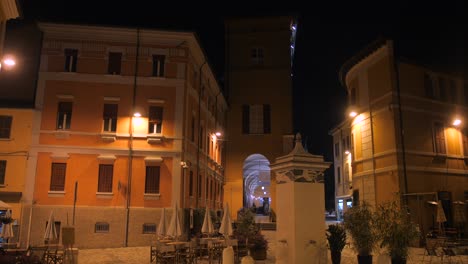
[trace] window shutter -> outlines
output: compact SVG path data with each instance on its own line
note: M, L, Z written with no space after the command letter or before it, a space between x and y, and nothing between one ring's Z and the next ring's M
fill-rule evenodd
M104 110L103 114L104 118L116 118L117 116L117 104L105 104L104 106Z
M249 134L250 129L249 126L249 122L249 105L243 105L242 112L242 133L245 134Z
M264 133L267 134L271 133L271 128L270 111L270 105L268 104L264 104L263 107L263 123Z
M149 110L149 122L161 123L162 121L163 112L163 108L161 107L151 106Z

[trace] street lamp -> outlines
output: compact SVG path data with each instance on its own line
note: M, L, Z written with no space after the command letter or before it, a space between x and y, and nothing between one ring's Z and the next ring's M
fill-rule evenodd
M14 57L10 55L6 55L0 62L0 70L5 69L9 69L13 68L16 64L16 61Z

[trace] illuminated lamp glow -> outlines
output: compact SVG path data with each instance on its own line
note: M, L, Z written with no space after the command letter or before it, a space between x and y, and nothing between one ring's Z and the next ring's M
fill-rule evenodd
M141 113L137 112L135 112L134 115L134 117L141 117Z
M459 119L455 119L452 124L455 126L459 126L461 124L461 120Z
M349 114L350 117L354 117L357 116L357 112L353 111L352 110Z
M223 134L221 132L217 132L214 134L218 137L219 137Z
M261 189L264 190L264 186L262 186Z
M10 66L11 67L15 65L16 65L16 63L14 59L10 58L6 58L5 60L4 58L4 63L6 66Z
M349 150L345 150L345 154L347 155L351 153L350 152Z
M293 28L291 29L295 31L296 30L296 26L294 25L293 24L291 28Z
M266 192L263 193L266 194Z

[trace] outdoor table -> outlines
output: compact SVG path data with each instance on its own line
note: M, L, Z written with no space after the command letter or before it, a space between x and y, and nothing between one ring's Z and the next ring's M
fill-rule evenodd
M182 249L182 245L186 245L187 243L188 242L180 241L174 241L166 243L166 245L173 245L175 247L176 263L178 263L180 252L181 247Z

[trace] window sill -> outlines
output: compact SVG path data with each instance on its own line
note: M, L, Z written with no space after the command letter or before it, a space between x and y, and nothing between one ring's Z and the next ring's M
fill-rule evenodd
M145 193L144 196L144 200L159 200L160 198L160 194L155 194Z
M70 131L66 130L56 130L54 134L57 139L66 139L70 137Z
M147 142L150 144L159 144L163 142L165 137L160 134L148 134L147 137Z
M64 197L65 195L65 191L48 191L48 197Z
M11 141L14 139L10 138L0 138L0 141Z
M103 132L101 135L101 140L105 142L112 142L116 141L116 133L114 132Z
M8 186L5 184L0 184L0 188L4 188Z
M113 193L111 192L96 192L96 198L101 199L112 199L113 197Z

